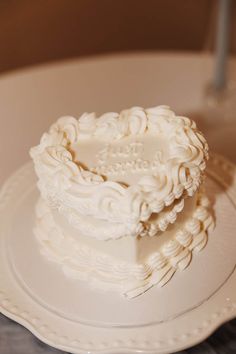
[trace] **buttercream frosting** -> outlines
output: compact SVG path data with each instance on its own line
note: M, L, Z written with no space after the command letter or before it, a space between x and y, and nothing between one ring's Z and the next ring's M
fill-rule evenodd
M153 238L145 237L142 238L141 251L140 255L138 251L138 239L123 237L124 242L121 246L120 252L124 252L128 245L129 257L132 252L132 260L119 259L118 252L119 247L117 243L123 240L105 241L99 241L100 249L96 248L96 244L87 244L82 240L73 236L70 229L56 222L52 211L42 198L37 204L36 213L37 219L35 229L35 234L41 245L41 252L51 260L60 264L65 274L73 278L89 281L94 286L104 290L110 289L118 291L123 295L129 298L136 297L154 285L163 286L168 282L177 270L183 270L190 264L193 251L199 251L205 247L208 237L208 231L214 228L214 220L206 204L206 197L201 194L199 194L191 211L181 216L181 220L173 225L172 231L164 232L162 236ZM159 241L148 246L151 239L159 239ZM109 250L105 246L113 241ZM113 247L113 253L110 251ZM131 245L132 239L134 243Z
M78 119L68 116L60 118L42 137L39 145L31 149L30 153L34 161L37 175L39 179L38 184L42 197L51 208L55 208L69 220L73 226L93 237L100 239L117 239L124 236L153 235L166 229L169 224L175 220L179 209L183 208L185 197L194 195L201 183L208 154L208 147L205 139L196 127L195 123L188 118L176 115L168 106L158 106L153 108L145 109L137 106L119 113L106 113L99 117L92 113L85 113ZM104 222L104 230L99 233L92 232L88 218L100 220L100 227ZM168 207L172 208L167 216L153 225L150 221L154 214L159 214ZM108 222L112 227L111 233L105 232ZM176 199L180 202L175 204Z
M169 281L177 270L183 270L190 264L193 251L200 251L207 244L208 232L215 224L209 209L209 200L199 189L202 182L208 156L208 146L205 139L192 120L186 117L178 116L167 106L158 106L151 108L132 107L119 113L110 112L97 117L95 113L85 113L77 119L69 116L59 118L42 137L39 145L30 150L38 178L38 185L41 195L36 207L35 235L40 243L41 252L51 260L59 263L65 274L76 279L82 279L99 288L116 290L126 297L131 298L138 296L154 285L163 286Z

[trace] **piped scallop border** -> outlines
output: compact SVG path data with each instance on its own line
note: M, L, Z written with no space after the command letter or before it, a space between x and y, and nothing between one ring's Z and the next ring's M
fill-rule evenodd
M127 234L136 236L142 232L142 223L148 220L152 213L159 213L167 206L171 205L174 200L186 195L192 196L196 191L201 183L208 156L208 146L204 137L198 130L195 123L188 118L175 115L168 106L158 106L153 108L145 109L137 106L119 113L106 113L98 118L93 114L84 114L78 119L71 117L61 117L42 137L39 145L31 149L30 154L35 164L35 169L39 179L38 186L44 199L46 199L50 205L59 209L66 205L72 208L81 215L89 215L99 219L103 219L112 222L119 222L127 225ZM96 137L105 141L119 140L127 136L141 136L148 132L155 135L164 134L169 141L169 156L167 161L163 162L160 156L158 173L154 176L144 175L135 185L127 186L120 183L106 180L102 176L85 169L75 161L70 147L81 139L89 139Z
M200 251L206 246L208 238L208 232L214 229L214 220L208 208L210 203L204 194L199 194L197 200L197 206L192 216L188 218L183 226L178 229L172 239L164 244L160 251L153 253L143 264L131 264L127 262L118 262L108 255L98 252L78 242L62 231L56 224L51 213L50 209L42 199L38 201L36 212L37 219L34 231L36 237L40 244L42 253L52 261L59 263L65 273L70 277L88 281L94 286L103 289L110 289L118 291L121 295L131 298L138 296L150 288L155 285L162 287L169 281L177 270L182 270L188 267L192 259L192 255L193 251Z

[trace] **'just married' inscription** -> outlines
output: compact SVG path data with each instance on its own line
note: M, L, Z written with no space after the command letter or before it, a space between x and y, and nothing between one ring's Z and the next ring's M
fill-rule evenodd
M143 154L144 150L144 144L140 142L133 142L126 145L115 146L113 145L107 144L104 149L102 149L98 152L97 156L99 165L106 163L109 160L113 158L120 158L127 159L140 157Z
M155 151L154 155L150 156L151 160L144 158L145 153L144 144L143 142L135 141L130 143L122 145L117 145L107 144L103 149L99 150L96 156L97 158L97 165L90 168L91 171L101 175L123 175L127 173L145 172L149 170L156 170L160 164L160 160L162 157L162 151Z

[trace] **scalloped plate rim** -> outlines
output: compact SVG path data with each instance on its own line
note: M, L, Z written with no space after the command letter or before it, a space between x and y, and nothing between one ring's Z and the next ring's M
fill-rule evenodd
M30 321L21 316L16 314L8 309L3 304L0 308L0 311L6 316L23 326L45 343L53 347L79 354L85 353L110 354L125 353L123 354L145 353L149 354L162 353L169 353L175 350L181 350L199 343L209 336L224 323L232 319L236 316L236 304L232 302L232 306L231 312L222 312L224 308L222 299L221 298L219 308L221 311L221 315L210 322L206 328L199 334L193 335L185 341L179 342L174 345L167 347L153 348L150 346L139 350L136 346L131 347L121 346L115 347L111 345L105 348L92 350L78 346L75 347L61 344L57 344L46 335L42 334ZM28 162L22 166L7 179L0 190L0 199L4 194L4 193L18 175L32 167L32 163ZM214 155L214 158L225 164L226 166L230 166L234 168L234 173L236 170L235 165L218 155ZM150 326L154 332L156 326ZM231 276L235 278L235 273ZM208 318L213 314L211 313L207 318ZM228 282L232 281L231 277ZM22 313L26 310L22 309ZM191 311L187 316L191 315Z

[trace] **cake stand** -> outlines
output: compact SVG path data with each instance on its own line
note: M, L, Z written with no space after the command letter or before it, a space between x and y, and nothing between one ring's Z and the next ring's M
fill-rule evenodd
M40 254L38 245L33 235L34 217L34 208L38 195L33 167L31 163L25 165L9 178L1 190L0 201L0 305L2 313L26 327L36 336L47 344L72 353L117 353L153 353L170 353L194 345L209 336L218 326L236 316L236 276L235 265L236 243L235 231L236 225L236 167L220 156L214 154L209 161L206 183L207 192L213 203L216 220L216 228L209 236L208 244L204 250L194 255L190 266L182 272L177 272L168 284L162 288L155 287L146 293L133 300L126 299L113 292L103 292L90 288L85 282L69 279L62 273L58 265L49 261Z

